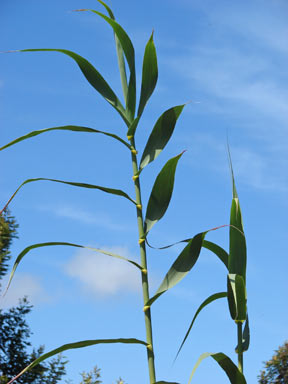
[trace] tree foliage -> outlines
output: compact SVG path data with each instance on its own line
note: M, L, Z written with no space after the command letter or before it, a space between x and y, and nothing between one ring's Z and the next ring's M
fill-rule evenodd
M13 238L17 238L17 231L18 225L14 217L10 215L9 210L5 210L0 217L0 279L7 274L8 267L8 263L11 257L11 254L9 250L13 240Z
M273 355L271 360L265 362L265 368L258 377L259 379L259 384L288 384L288 341L286 341L283 346L281 346L276 350L274 355Z

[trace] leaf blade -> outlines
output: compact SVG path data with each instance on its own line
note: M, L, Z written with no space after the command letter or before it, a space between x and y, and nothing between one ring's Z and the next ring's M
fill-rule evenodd
M142 267L136 262L127 258L102 249L86 246L85 246L78 244L66 242L47 242L43 243L40 243L34 244L25 248L17 257L12 268L7 285L7 286L3 295L4 296L6 295L19 264L26 254L32 250L35 249L43 247L54 246L69 246L73 247L86 249L112 257L120 259L126 261L135 266L141 270L142 270Z
M120 338L116 339L104 339L86 340L62 345L62 346L48 352L39 357L25 368L16 376L11 380L7 383L10 384L16 380L22 375L26 372L34 367L43 361L59 353L63 352L67 350L76 349L87 347L99 344L112 344L116 343L133 344L139 344L147 346L147 343L141 340L133 338Z
M160 116L155 125L148 140L146 145L140 162L139 171L141 172L144 167L156 159L165 147L173 133L176 123L185 105L180 105L171 108L167 110Z
M242 322L246 320L247 314L247 300L245 282L241 275L233 274L228 274L227 279L227 288L229 309L231 318L237 322Z
M199 358L194 367L189 379L188 384L190 384L192 380L193 376L195 372L202 360L208 357L212 357L225 372L231 384L247 384L244 376L239 370L229 357L222 353L203 353Z
M112 134L108 132L98 130L87 127L81 126L67 125L65 126L61 126L49 128L38 130L32 131L25 135L21 136L5 145L0 148L0 151L5 149L9 147L22 141L47 132L57 130L69 131L78 132L95 133L99 133L115 139L123 144L131 150L131 146L124 140L118 136L114 134Z
M176 355L175 360L176 360L184 344L187 339L195 321L201 311L204 307L208 305L214 301L219 299L222 298L227 297L227 292L220 292L210 296L205 300L204 300L195 313L195 314L192 320L184 338L182 342Z
M151 96L155 88L157 82L158 76L158 70L156 49L154 44L153 37L153 31L146 45L144 55L142 69L142 78L141 87L140 100L138 109L137 116L141 116L146 104Z
M175 175L177 164L179 160L183 153L182 153L168 160L158 175L154 183L149 199L146 212L145 223L145 230L146 234L150 231L153 226L163 217L169 205L173 192ZM165 185L165 188L162 186Z

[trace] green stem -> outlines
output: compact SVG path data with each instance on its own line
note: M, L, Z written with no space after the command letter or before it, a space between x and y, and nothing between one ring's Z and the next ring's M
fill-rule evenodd
M145 308L144 312L146 332L146 341L148 344L147 350L148 366L149 370L150 384L154 384L156 380L154 357L153 341L152 334L152 327L151 312L150 308ZM141 261L142 271L142 287L144 307L149 298L149 286L148 277L147 262L145 241L139 242L140 250ZM134 180L137 208L137 219L138 227L139 239L145 239L145 235L143 222L141 192L139 176L134 179ZM138 173L137 157L136 153L132 153L132 157L133 175L137 175ZM135 142L133 137L131 140L131 144L135 149Z
M241 373L243 373L243 359L242 342L242 322L237 322L237 326L238 342L238 368Z

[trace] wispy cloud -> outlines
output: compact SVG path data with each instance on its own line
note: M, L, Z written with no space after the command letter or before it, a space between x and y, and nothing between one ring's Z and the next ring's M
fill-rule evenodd
M109 230L124 231L128 230L127 226L118 224L107 214L102 212L93 213L88 211L83 210L78 207L70 205L58 205L56 206L42 206L38 208L44 211L48 211L53 214L59 217L69 219L80 222L84 224L93 224L102 228L105 228Z
M42 302L46 302L50 300L49 296L42 286L40 281L37 277L27 274L23 274L19 273L14 279L11 284L5 296L1 298L0 306L3 308L7 308L18 304L20 298L23 298L24 296L28 296L29 302L34 305L38 304ZM2 289L6 287L8 280L7 278L3 280Z
M71 277L79 281L86 292L98 296L107 296L114 295L120 292L137 292L140 287L140 274L138 269L137 269L127 262L86 250L81 250L76 253L72 260L67 263L65 267L65 272ZM121 247L112 247L114 248L101 247L101 248L128 258L132 258L127 248Z

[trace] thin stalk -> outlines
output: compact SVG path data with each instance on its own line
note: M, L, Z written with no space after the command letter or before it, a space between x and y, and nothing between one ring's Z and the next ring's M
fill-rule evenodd
M144 306L149 299L149 283L148 278L147 259L146 254L145 235L143 222L142 207L141 193L140 182L139 177L134 178L135 191L137 207L137 220L138 226L140 254L141 258L142 274L141 272L142 280L142 289ZM146 331L146 342L148 343L147 350L147 355L149 372L150 384L154 384L156 381L154 354L152 332L152 326L151 311L150 307L144 307L144 314ZM137 175L138 173L137 157L136 153L130 152L132 153L132 157L133 175ZM133 137L130 142L134 149L135 147L135 142ZM142 238L145 241L141 241Z
M243 373L243 359L242 342L242 322L237 322L237 326L238 342L238 368L241 373Z

